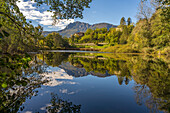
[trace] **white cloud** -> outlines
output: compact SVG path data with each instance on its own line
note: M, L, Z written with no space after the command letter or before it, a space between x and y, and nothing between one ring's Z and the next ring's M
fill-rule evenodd
M68 93L68 90L66 89L60 89L60 92L63 93Z
M38 22L40 24L48 26L48 28L54 28L63 29L69 24L74 22L74 19L70 19L68 20L66 19L60 20L53 26L52 27L53 20L51 16L54 13L45 11L41 12L36 9L38 8L32 5L36 5L37 4L33 1L28 1L24 2L24 0L20 0L20 2L17 2L17 4L21 11L24 15L25 17L26 15L26 19L28 19ZM44 9L46 8L44 7L40 7L41 9L39 10Z
M32 113L32 111L27 111L24 113Z
M56 24L55 26L47 26L49 27L47 28L56 28L54 27L56 26L60 28L60 29L64 29L67 25L74 22L74 19L68 19L70 20L64 19L63 20L59 20ZM40 22L41 24L46 25L44 24L48 25L51 25L52 23L52 21L50 20L46 21L46 18L45 20Z
M20 0L20 2L17 2L17 4L21 11L22 10L30 10L35 9L37 8L32 6L35 2L34 1L30 1L24 2L24 0Z
M73 92L74 91L70 92L66 89L60 89L60 91L59 89L60 93L71 95L72 95L78 92L79 91Z
M39 109L43 110L47 110L45 109L49 106L51 106L51 104L45 104L47 105Z
M42 74L43 75L45 80L47 80L45 79L49 80L49 82L44 84L46 86L56 86L66 84L68 84L73 85L78 83L71 81L67 81L69 80L73 80L73 77L69 75L62 69L57 67L53 67L49 66L47 69L47 72Z

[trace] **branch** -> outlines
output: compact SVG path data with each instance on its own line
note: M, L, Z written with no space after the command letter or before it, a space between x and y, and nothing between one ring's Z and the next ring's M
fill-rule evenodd
M18 29L20 30L19 26L20 27L26 32L26 29L23 27L18 23L10 16L7 14L3 12L0 12L0 14L2 14L6 16L13 22L14 22ZM36 35L28 34L34 37ZM21 33L20 34L21 36Z

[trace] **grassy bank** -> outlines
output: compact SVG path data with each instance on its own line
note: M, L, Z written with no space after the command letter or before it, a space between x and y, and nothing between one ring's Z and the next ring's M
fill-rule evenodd
M112 46L101 50L102 52L106 52L119 53L139 53L141 52L137 49L134 49L129 46L131 45L114 45L116 46Z
M96 44L92 43L92 45L90 45L87 43L83 43L82 45L78 44L80 45L77 44L76 46L76 44L71 47L76 48L87 48L100 49L104 49L109 47L109 44L105 45Z
M155 48L148 48L150 47L147 48L135 49L131 47L132 46L127 44L125 45L118 45L109 47L101 50L102 52L106 52L119 53L138 53L153 54L157 54L170 55L170 47L166 46L168 47L160 48L161 49Z
M85 48L73 47L67 48L61 47L57 47L59 48L50 48L52 49L48 48L43 48L40 50L73 50L86 51L100 51L102 49L96 48Z

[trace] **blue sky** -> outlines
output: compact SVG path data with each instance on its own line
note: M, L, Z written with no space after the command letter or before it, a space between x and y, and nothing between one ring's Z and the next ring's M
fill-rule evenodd
M56 31L66 28L64 27L70 23L77 21L85 22L91 24L99 23L103 22L110 23L115 25L119 25L120 21L121 18L124 17L127 19L129 17L131 17L133 22L135 22L137 21L136 17L138 6L140 0L93 0L91 4L90 3L90 8L86 9L85 10L83 13L84 17L83 19L79 19L63 20L59 22L54 26L52 26L52 22L51 13L46 11L48 8L48 7L44 5L38 8L36 7L34 2L29 0L19 0L21 1L18 5L20 9L26 17L27 19L32 21L33 25L35 25L35 26L39 24L44 27L44 30L47 31Z
M138 7L137 9L137 7L139 3L140 0L93 0L93 1L90 6L91 6L91 8L84 11L84 19L76 19L76 20L90 23L91 24L103 22L112 23L110 24L118 25L120 23L120 19L123 17L127 18L130 17L132 18L133 22L135 22L137 21L136 16Z

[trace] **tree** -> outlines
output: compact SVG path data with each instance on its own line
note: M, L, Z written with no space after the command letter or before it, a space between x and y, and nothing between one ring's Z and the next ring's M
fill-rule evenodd
M140 19L147 19L145 20L149 21L149 19L152 15L157 9L159 6L160 5L155 3L158 3L154 0L141 0L138 7L138 11L137 18Z
M80 39L81 37L77 34L75 34L74 37L74 41L77 43Z
M120 23L120 25L126 25L126 22L125 17L122 17Z
M127 21L127 24L130 25L132 23L132 19L129 17Z
M74 44L75 36L73 35L69 38L69 42L72 47Z
M63 0L65 1L61 0L35 0L33 1L37 3L37 6L41 6L43 4L47 4L45 5L49 6L49 10L47 10L53 12L52 18L53 17L55 23L57 20L58 19L68 19L73 18L71 19L78 18L83 18L83 17L82 13L85 8L89 8L89 3L93 2L91 1L93 0ZM22 14L19 9L17 5L17 2L19 2L19 0L2 0L2 2L8 4L10 10L11 9L13 11L18 11L16 12ZM1 11L0 10L0 14L6 15L7 16L5 12Z
M85 35L89 35L94 31L92 29L88 28L85 33Z
M48 46L51 50L52 48L55 49L59 47L68 47L69 45L67 41L66 43L66 39L65 41L60 34L55 32L53 32L49 34L45 37L46 41L46 46Z
M122 34L119 40L120 42L120 44L126 44L127 43L128 35L129 35L127 26L125 26L124 25Z
M151 18L151 23L152 39L152 46L159 47L157 48L162 48L167 46L168 48L170 45L170 30L163 25L167 25L169 24L165 21L161 21L161 17L160 19L162 12L162 10L160 9L156 11ZM170 25L169 26L170 28Z
M32 46L33 46L33 42L38 41L37 40L37 34L35 34L36 28L35 28L31 25L31 21L29 24L26 20L25 16L20 11L18 5L17 7L17 2L19 2L19 0L1 0L0 3L0 29L1 45L0 49L3 50L5 50L1 48L6 47L5 52L9 52L9 48L11 47L15 48L16 51L21 50L25 50L25 46L26 47L29 49L34 47L28 47L31 45L29 45L31 42ZM55 24L59 19L66 19L83 18L83 14L82 13L85 8L89 8L89 4L93 1L91 0L46 0L35 0L33 1L37 3L37 6L41 6L43 4L47 4L45 5L49 6L49 11L53 13L52 17L54 21L53 23ZM30 38L35 38L35 40L34 41ZM12 45L13 43L13 47Z
M45 43L46 41L46 46L48 46L51 50L54 45L54 42L52 34L49 34L46 38Z
M170 0L152 0L151 2L155 4L156 4L156 9L162 9L163 11L161 15L163 17L162 20L168 22L170 22L170 9L169 4L170 6ZM149 0L140 0L143 2L147 2Z

